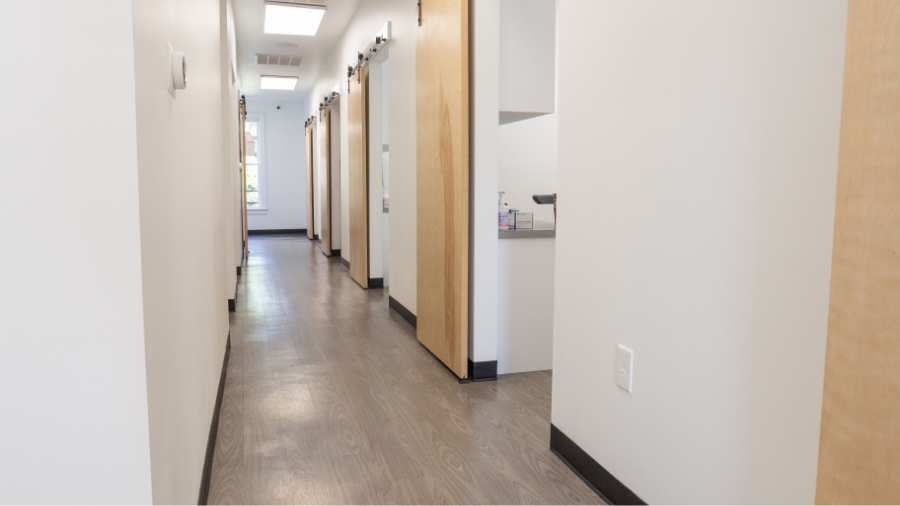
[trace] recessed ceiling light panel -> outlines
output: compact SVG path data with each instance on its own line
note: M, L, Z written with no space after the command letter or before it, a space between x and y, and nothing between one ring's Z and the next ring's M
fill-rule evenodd
M261 89L266 90L294 90L298 81L298 77L286 76L265 76L261 76Z
M265 1L265 16L264 33L269 34L297 35L310 36L315 35L325 12L325 6Z

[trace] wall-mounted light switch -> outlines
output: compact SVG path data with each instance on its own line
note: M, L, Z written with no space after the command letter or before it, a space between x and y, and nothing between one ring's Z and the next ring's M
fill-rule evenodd
M621 345L618 345L616 355L616 384L623 389L630 393L632 392L633 376L633 351Z

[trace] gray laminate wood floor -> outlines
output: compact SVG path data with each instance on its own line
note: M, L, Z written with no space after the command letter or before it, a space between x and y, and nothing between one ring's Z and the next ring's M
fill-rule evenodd
M232 346L212 473L209 503L420 504L446 503L475 504L602 503L600 499L549 450L551 376L548 371L501 376L497 382L461 384L416 341L414 329L389 309L387 289L362 290L338 261L324 258L318 246L299 236L251 237L251 254L240 282L236 313L232 314L231 331Z

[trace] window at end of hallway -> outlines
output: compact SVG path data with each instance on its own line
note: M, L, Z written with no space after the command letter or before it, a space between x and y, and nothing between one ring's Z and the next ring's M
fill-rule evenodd
M249 211L265 212L264 186L265 178L262 144L263 136L262 122L260 117L255 117L248 114L245 124L246 132L245 136L246 142L246 187L247 207Z

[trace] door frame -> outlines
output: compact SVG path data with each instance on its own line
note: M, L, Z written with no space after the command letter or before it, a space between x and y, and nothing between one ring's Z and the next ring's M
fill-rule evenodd
M308 121L306 128L307 171L307 204L308 216L307 237L311 240L317 239L315 225L315 212L314 163L315 158L314 153L314 121Z
M241 213L242 219L242 242L243 244L242 253L245 257L249 255L248 209L247 208L247 187L246 154L246 120L247 116L246 99L242 94L239 102L240 128L240 140L241 144L240 149L241 175L241 201L242 209Z
M350 269L351 277L364 288L369 288L369 247L368 172L368 74L366 66L360 65L348 80L348 91L347 95L349 171L350 231Z

